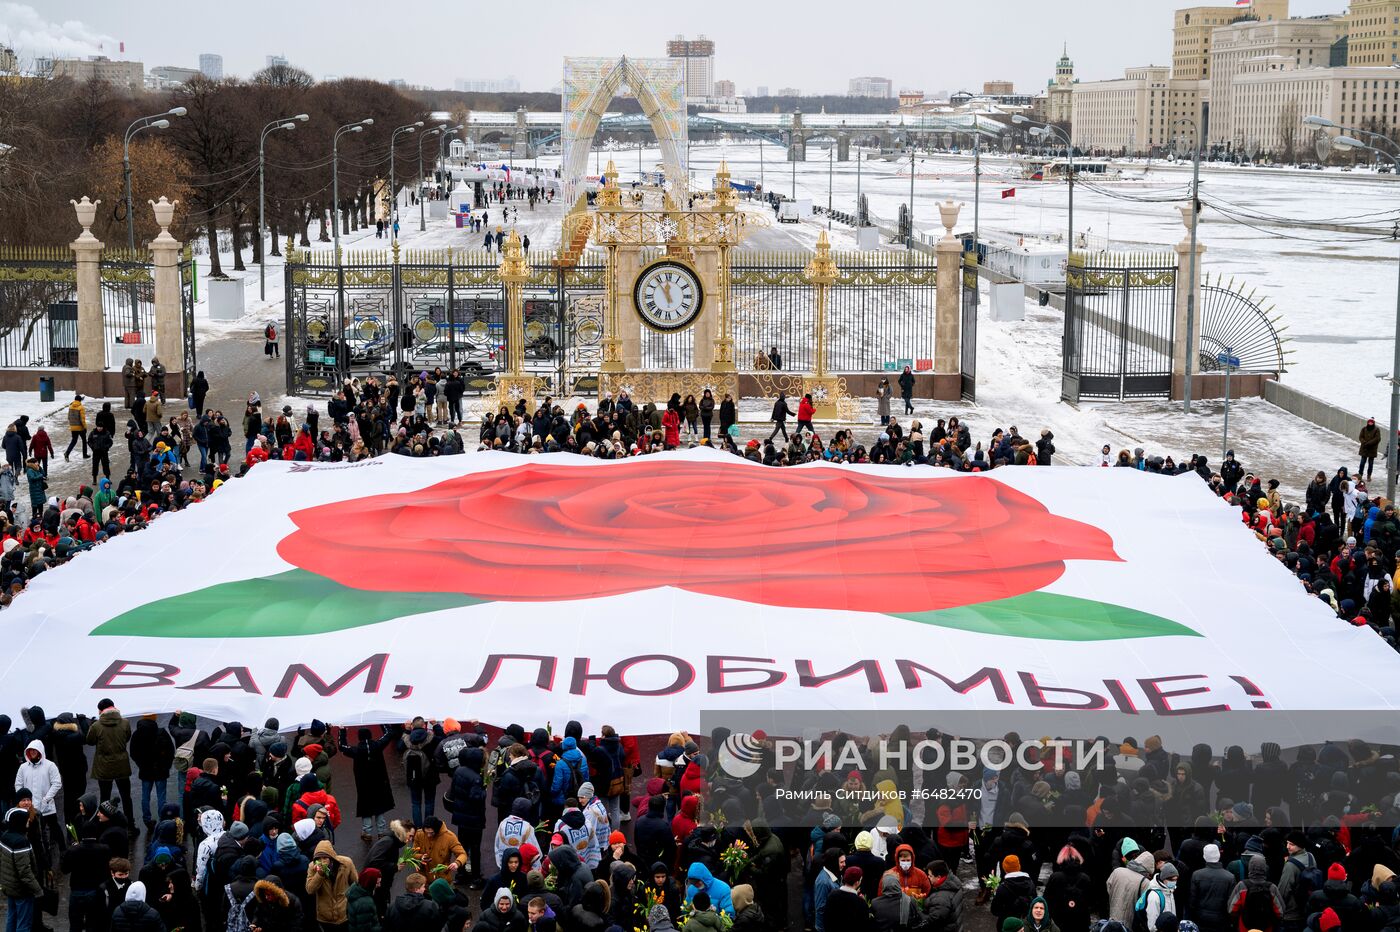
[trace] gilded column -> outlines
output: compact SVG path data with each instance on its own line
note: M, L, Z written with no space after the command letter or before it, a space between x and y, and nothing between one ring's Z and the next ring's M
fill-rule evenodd
M826 355L826 310L829 287L839 278L840 270L830 253L830 246L826 231L821 231L815 253L804 270L804 279L815 288L815 321L813 337L815 342L815 371L813 375L803 377L803 393L811 395L817 417L825 419L837 417L840 392L839 380L828 375Z
M601 371L607 373L625 372L618 309L618 251L619 215L622 209L620 190L617 185L617 171L611 158L604 173L604 184L595 198L598 213L595 228L595 239L606 247L605 292L605 333ZM600 390L604 389L600 379Z
M498 274L506 293L506 338L507 372L497 377L497 404L512 407L523 398L529 408L533 408L535 395L540 386L540 379L524 372L524 355L523 286L533 275L517 232L512 229L503 248Z
M714 352L711 370L715 372L736 372L733 349L732 320L730 297L730 269L729 250L738 237L742 221L736 211L737 197L732 187L727 162L723 160L716 174L714 239L717 245L718 257L717 281L718 333L714 340Z

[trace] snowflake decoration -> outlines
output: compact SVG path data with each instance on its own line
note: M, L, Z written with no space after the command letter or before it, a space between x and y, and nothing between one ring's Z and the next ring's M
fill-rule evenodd
M814 400L822 402L826 401L828 397L828 388L824 385L817 385L812 389L811 393Z
M620 386L620 392L625 393L630 397L637 391L631 383L625 383Z
M507 393L508 397L518 400L524 396L524 391L522 386L516 383L512 383L507 388Z
M730 233L730 229L727 223L723 220L718 220L714 226L714 235L719 238L726 238Z
M616 220L610 217L603 217L598 220L596 229L598 237L606 240L615 238L618 234L618 226Z
M659 238L665 241L669 241L676 238L679 233L679 226L673 219L666 217L658 221L656 225L656 231Z

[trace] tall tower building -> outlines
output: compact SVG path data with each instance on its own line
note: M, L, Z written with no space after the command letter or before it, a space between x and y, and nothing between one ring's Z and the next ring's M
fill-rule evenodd
M1054 78L1049 82L1047 89L1046 120L1051 123L1073 123L1073 86L1075 82L1073 61L1068 57L1066 44L1056 65Z
M223 59L220 54L210 53L200 53L199 58L199 71L207 78L215 81L223 79Z
M695 39L687 40L682 34L667 43L667 57L684 59L685 71L686 98L704 98L714 96L713 88L714 80L714 42L701 35Z

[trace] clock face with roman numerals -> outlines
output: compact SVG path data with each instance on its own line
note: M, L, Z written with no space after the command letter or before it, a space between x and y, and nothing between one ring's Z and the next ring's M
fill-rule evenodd
M694 270L687 265L673 260L661 260L646 266L638 275L633 290L634 304L643 322L654 329L665 332L679 331L692 325L701 310L704 296L702 285Z

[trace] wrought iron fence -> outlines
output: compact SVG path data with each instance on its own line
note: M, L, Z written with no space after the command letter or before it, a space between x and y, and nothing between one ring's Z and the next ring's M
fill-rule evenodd
M936 306L936 266L933 257L917 252L833 252L841 274L829 292L825 335L828 369L839 372L879 371L899 368L907 360L916 368L932 368ZM777 346L786 370L810 370L815 364L815 296L803 273L811 253L739 250L732 256L730 286L736 362L741 369L758 368L758 356Z
M152 259L148 250L123 250L104 250L100 265L103 318L103 340L109 367L122 365L120 344L155 344L154 281ZM165 360L167 369L175 369L174 360Z
M71 251L62 247L40 248L7 247L0 252L0 367L34 366L76 368L78 364L78 303L77 278Z
M1171 386L1177 264L1173 255L1073 254L1066 276L1065 325L1062 346L1063 369L1062 398L1074 402L1086 397L1115 399L1169 397Z
M486 392L505 363L506 323L505 293L497 275L498 258L483 251L425 250L351 252L338 261L333 253L291 250L286 267L287 383L290 391L330 394L348 377L371 374L404 376L411 371L458 368L471 391ZM595 388L597 367L601 361L603 265L562 263L557 253L536 251L529 256L536 273L523 288L525 370L544 379L549 392L568 393Z

